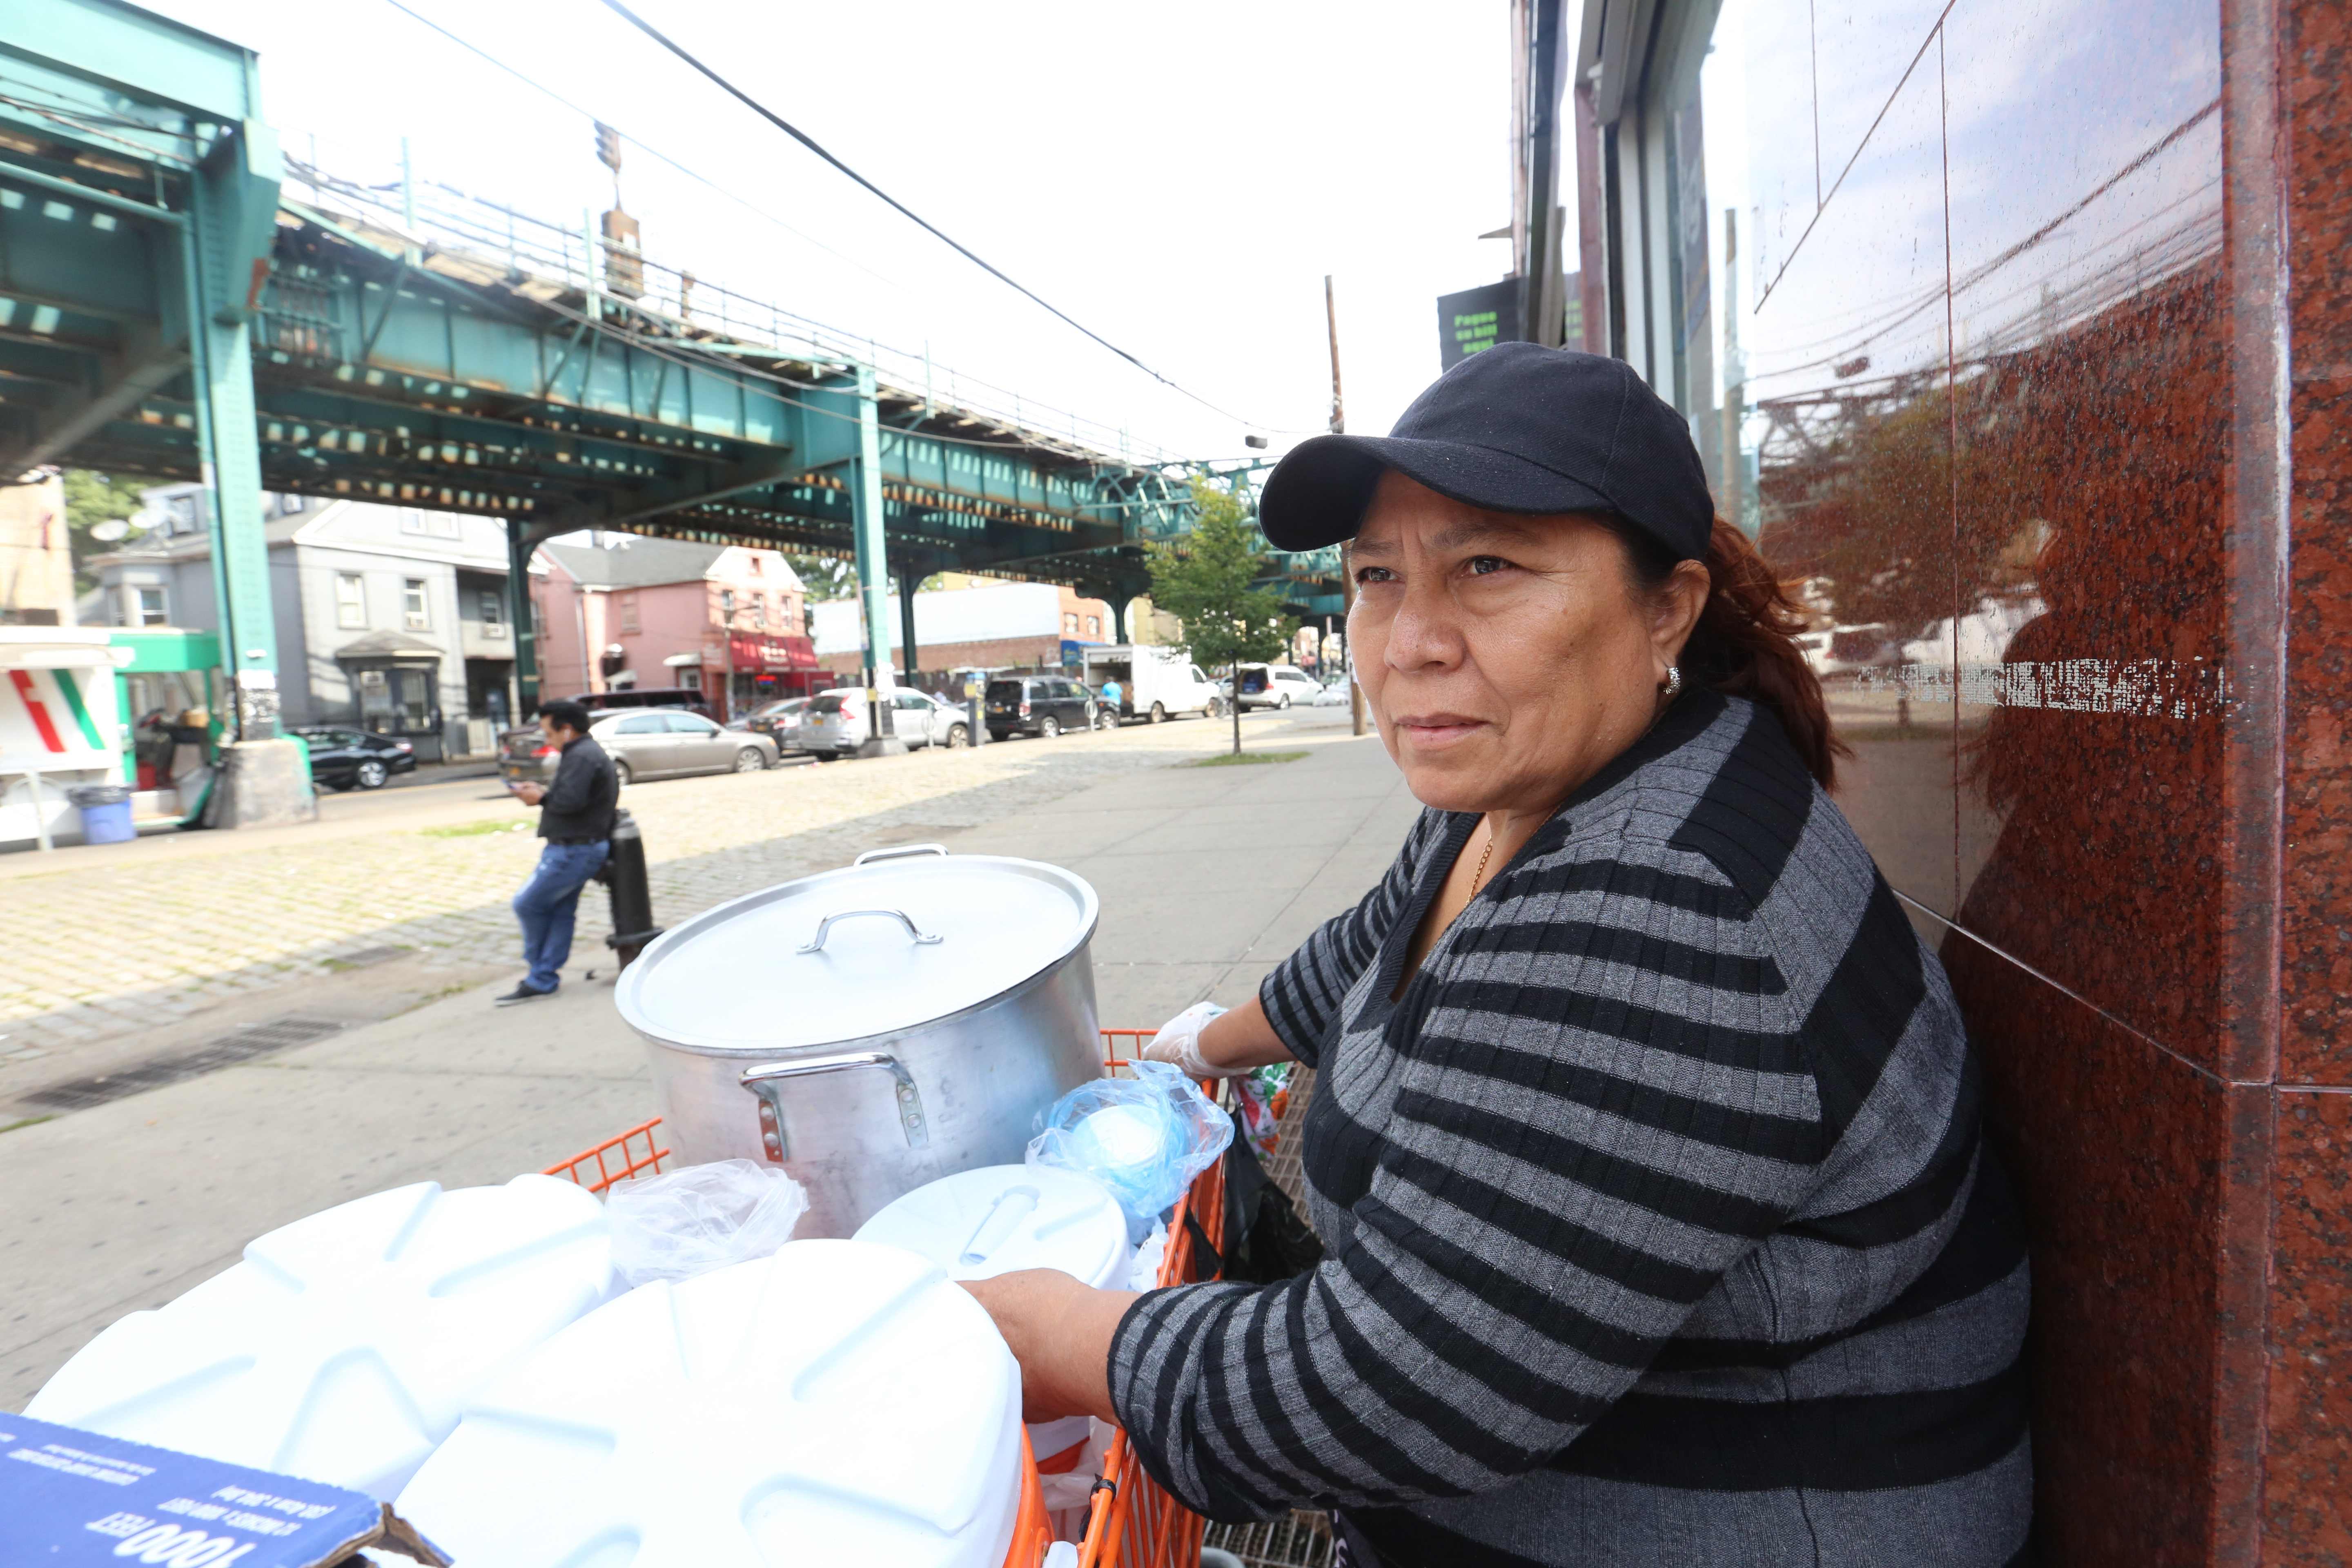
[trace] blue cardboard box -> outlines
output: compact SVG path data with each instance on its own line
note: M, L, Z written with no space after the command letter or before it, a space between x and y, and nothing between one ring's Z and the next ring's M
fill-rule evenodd
M448 1561L385 1506L360 1492L106 1436L15 1415L0 1414L0 1562L10 1568L137 1563L190 1568L331 1568L363 1546L398 1552L434 1568L448 1568Z

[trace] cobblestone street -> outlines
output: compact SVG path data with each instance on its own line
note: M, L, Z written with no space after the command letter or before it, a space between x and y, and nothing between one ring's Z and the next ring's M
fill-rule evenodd
M520 939L507 902L535 860L534 813L487 799L475 821L265 847L187 861L121 861L19 878L0 888L0 939L10 957L0 977L0 1069L191 1014L222 1000L300 984L389 948L414 950L418 963L453 968L518 962ZM1209 755L1231 744L1227 725L1192 721L884 759L656 782L632 786L622 797L646 836L656 917L671 924L725 900L811 871L845 863L864 847L985 823L1112 775ZM583 898L574 964L592 964L610 927L600 889ZM1331 721L1318 714L1249 722L1249 743L1302 726L1324 731Z

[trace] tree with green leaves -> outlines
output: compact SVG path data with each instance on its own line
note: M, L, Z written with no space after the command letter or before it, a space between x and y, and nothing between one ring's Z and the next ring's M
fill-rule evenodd
M99 579L83 564L90 558L117 547L90 538L90 529L101 521L127 519L142 506L140 490L165 481L131 475L113 474L89 468L67 468L62 470L65 510L78 594L85 594L99 586Z
M1225 667L1232 675L1235 755L1240 753L1239 700L1241 662L1274 660L1285 652L1297 622L1283 615L1279 596L1255 584L1272 571L1272 563L1260 546L1260 536L1237 489L1196 474L1191 490L1199 519L1192 532L1176 540L1149 546L1154 606L1176 616L1183 626L1182 647L1192 660L1212 668Z

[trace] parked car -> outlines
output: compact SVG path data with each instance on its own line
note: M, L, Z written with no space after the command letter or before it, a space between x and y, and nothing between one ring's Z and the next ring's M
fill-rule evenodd
M794 749L793 741L800 721L813 699L802 697L771 702L731 722L728 727L768 735L776 744L780 753Z
M627 709L656 708L681 709L715 721L715 715L701 691L686 688L649 688L646 689L620 689L599 693L578 694L570 699L593 711L615 711Z
M1245 711L1256 708L1286 709L1297 703L1310 703L1320 687L1314 678L1297 667L1280 664L1244 664L1240 667L1240 704Z
M313 782L338 791L383 788L392 774L415 771L417 763L409 741L344 727L317 726L295 729L308 747Z
M1122 688L1118 717L1144 717L1156 723L1181 713L1200 712L1213 717L1221 706L1218 689L1202 670L1174 650L1148 645L1110 645L1083 649L1085 682L1098 691L1108 680L1117 680Z
M1066 731L1092 729L1096 721L1097 705L1095 694L1072 679L1049 675L1003 678L989 681L984 697L984 716L991 740L1003 741L1016 733L1052 738Z
M706 717L676 710L592 713L589 732L612 758L623 785L638 780L710 773L762 771L779 760L773 741L762 734L730 731ZM530 782L544 784L552 779L559 752L536 726L506 731L501 738L500 773L509 783Z
M799 752L841 757L855 752L870 735L863 688L840 688L814 697L802 713L792 742ZM933 745L961 750L970 744L971 731L963 709L913 688L887 688L880 697L891 704L893 733L909 748Z
M1314 707L1349 707L1351 700L1347 681L1343 680L1331 685L1320 687L1307 704Z

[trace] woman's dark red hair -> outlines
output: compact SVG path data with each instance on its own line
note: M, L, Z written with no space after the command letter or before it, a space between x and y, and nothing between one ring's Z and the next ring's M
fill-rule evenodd
M1679 662L1685 681L1750 700L1772 712L1809 770L1825 789L1833 787L1837 760L1853 754L1833 734L1819 679L1794 637L1807 626L1797 606L1747 535L1720 516L1714 521L1705 565L1712 581L1707 599ZM1612 519L1602 519L1625 544L1637 583L1645 593L1662 589L1678 563L1649 536Z

